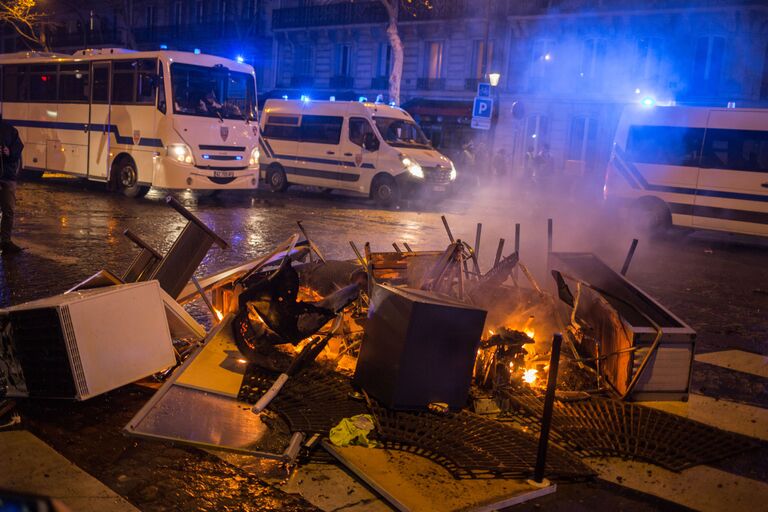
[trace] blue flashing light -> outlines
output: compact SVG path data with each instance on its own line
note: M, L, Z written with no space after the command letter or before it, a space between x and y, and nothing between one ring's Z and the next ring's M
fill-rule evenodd
M210 159L210 155L208 154L203 154L203 158L206 159Z
M282 98L284 100L288 100L288 95L283 95Z
M368 98L364 96L360 96L359 98L359 102L367 102L368 100Z
M310 101L310 97L307 95L301 95L300 99L301 99L302 102L307 103Z
M384 98L382 94L378 94L376 98L375 103L382 103L384 102Z
M236 60L238 63L242 63L244 62L244 58L240 55L239 54L236 58Z
M196 55L200 55L201 54L201 50L199 48L195 48L194 50L194 54Z
M168 48L167 44L161 44L160 47L161 50L167 50Z
M242 160L243 157L241 156L237 156L236 155L235 160Z
M329 101L334 102L336 101L336 97L334 96L330 96Z
M397 106L395 101L393 100L389 102L389 105L393 107L396 107Z
M641 105L644 107L650 107L654 106L656 102L655 101L652 97L644 97L641 101Z

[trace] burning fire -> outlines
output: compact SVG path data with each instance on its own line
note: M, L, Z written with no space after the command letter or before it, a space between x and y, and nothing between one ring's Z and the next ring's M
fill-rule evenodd
M533 339L535 339L534 334L535 336L535 331L532 329L527 329L523 332L530 338Z
M224 315L223 314L221 311L216 308L213 308L216 318L217 316L218 321L220 321L222 320Z
M523 381L531 385L536 381L537 377L538 370L534 368L529 368L531 369L526 369L523 375Z

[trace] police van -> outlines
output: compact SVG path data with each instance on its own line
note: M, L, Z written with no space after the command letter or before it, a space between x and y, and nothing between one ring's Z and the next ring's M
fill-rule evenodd
M407 112L399 108L372 102L313 101L303 100L267 100L261 116L260 147L260 177L274 191L282 192L290 185L305 185L350 191L367 195L383 205L395 203L400 197L423 193L441 197L448 193L456 178L457 172L451 161L433 148L419 127Z
M755 235L768 236L768 110L751 109L690 107L627 107L618 126L604 186L604 196L609 202L617 201L630 206L631 215L643 227L655 232L674 225Z

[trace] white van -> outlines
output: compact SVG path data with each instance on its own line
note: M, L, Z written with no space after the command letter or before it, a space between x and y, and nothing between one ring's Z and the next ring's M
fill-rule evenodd
M407 112L399 108L377 103L294 100L267 100L261 118L260 142L261 146L260 177L274 191L283 191L291 184L316 186L326 189L340 189L365 194L384 205L396 202L400 197L420 193L435 194L439 197L447 193L456 178L456 170L451 161L430 146L430 142Z
M616 133L613 151L606 174L604 197L609 201L620 201L631 206L632 215L642 219L641 224L652 230L658 230L672 224L686 227L717 230L754 235L768 236L768 110L750 109L690 107L630 107L623 114Z

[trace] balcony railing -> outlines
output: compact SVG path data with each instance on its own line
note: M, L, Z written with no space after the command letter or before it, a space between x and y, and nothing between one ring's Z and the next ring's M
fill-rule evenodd
M350 76L334 76L330 78L330 88L335 89L350 89L354 87L354 78Z
M193 46L199 46L199 42L217 40L222 38L233 39L242 39L259 35L252 21L244 18L244 20L195 24L173 25L137 28L132 31L137 43L154 43L163 42L167 44L173 44L176 48L184 43Z
M335 3L327 5L278 9L273 11L272 22L272 29L282 29L357 24L370 24L386 22L388 18L385 8L378 2L362 2L348 3Z
M371 81L371 89L378 90L388 90L389 86L389 77L374 77Z
M481 79L477 78L466 78L465 81L464 89L470 91L476 91L479 83L481 82Z
M424 90L444 90L446 83L446 78L417 78L417 89Z

